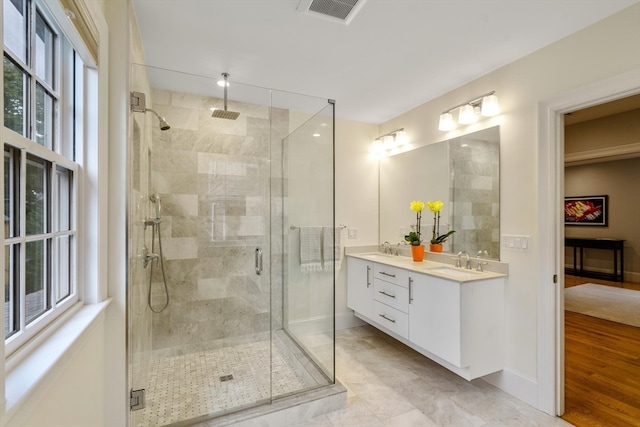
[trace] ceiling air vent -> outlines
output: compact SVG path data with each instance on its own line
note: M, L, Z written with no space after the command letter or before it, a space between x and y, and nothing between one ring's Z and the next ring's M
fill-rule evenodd
M297 10L335 21L348 25L367 0L301 0L298 5Z

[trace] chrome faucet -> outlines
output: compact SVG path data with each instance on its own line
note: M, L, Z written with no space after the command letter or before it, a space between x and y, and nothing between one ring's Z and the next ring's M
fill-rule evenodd
M477 254L476 259L478 260L477 263L476 271L480 272L484 271L483 269L483 265L487 265L489 263L485 261L486 262L481 261L481 257L484 255L488 256L488 252L485 250L479 250Z
M385 241L382 245L384 254L392 254L391 244L387 241Z
M461 261L461 257L464 255L466 258L465 268L470 270L471 268L471 261L469 255L466 251L460 251L456 256L456 262L455 266L459 268L462 267Z

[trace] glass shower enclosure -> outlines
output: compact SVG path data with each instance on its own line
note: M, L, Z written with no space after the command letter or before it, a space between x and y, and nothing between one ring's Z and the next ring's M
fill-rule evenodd
M223 88L212 78L133 64L131 72L131 107L128 153L128 266L128 367L132 408L130 426L182 425L262 405L335 382L334 295L336 265L339 261L339 229L334 222L334 105L332 101L238 83L229 78L227 112L215 114L212 109L224 110Z

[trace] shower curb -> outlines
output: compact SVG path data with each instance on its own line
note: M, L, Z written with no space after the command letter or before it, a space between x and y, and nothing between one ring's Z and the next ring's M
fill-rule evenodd
M294 419L296 423L338 410L346 408L347 404L347 390L337 379L335 384L318 388L298 394L277 399L270 403L206 420L201 420L197 422L172 424L172 426L178 427L182 426L203 427L245 426L278 427L291 423Z

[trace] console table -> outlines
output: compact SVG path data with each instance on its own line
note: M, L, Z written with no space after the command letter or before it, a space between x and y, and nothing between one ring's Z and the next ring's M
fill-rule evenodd
M624 280L624 259L623 244L624 240L620 239L602 238L565 238L565 247L573 247L573 257L574 255L573 269L566 269L565 271L570 274L587 277L603 278L623 282ZM613 274L584 270L584 256L583 249L586 248L610 250L613 252ZM578 259L577 254L577 249L579 249L579 268L577 263Z

